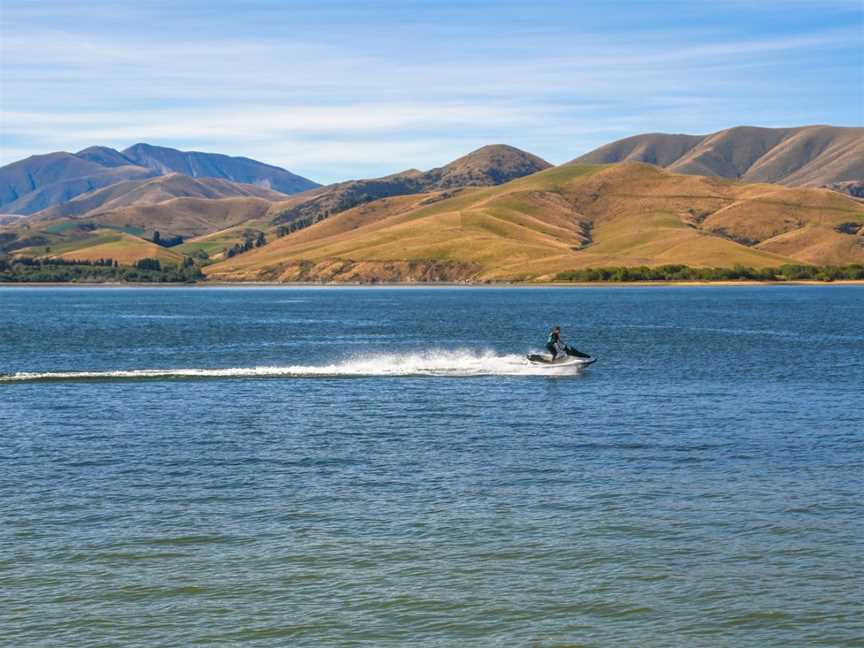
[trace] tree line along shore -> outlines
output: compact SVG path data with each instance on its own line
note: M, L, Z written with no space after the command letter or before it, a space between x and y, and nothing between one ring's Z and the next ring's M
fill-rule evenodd
M684 265L673 264L653 267L644 266L632 267L610 267L588 268L561 272L555 277L560 282L613 282L617 283L636 282L717 281L757 281L761 282L806 281L817 281L828 282L844 280L864 280L864 265L858 264L839 266L821 266L798 264L792 264L769 268L756 268L745 266L736 266L731 268L715 267L692 267Z
M120 264L117 260L108 258L92 260L40 259L22 257L9 260L0 258L0 283L192 283L205 279L200 266L187 256L179 265L167 265L154 258L141 259L131 266Z
M694 267L676 264L657 266L620 266L577 269L560 272L553 278L552 283L614 283L719 282L738 281L769 282L808 281L824 282L864 280L864 264L837 266L792 264L769 268L757 268L739 265L731 268L715 267ZM141 259L131 266L121 265L115 259L75 260L20 257L0 260L0 283L195 283L207 281L200 264L187 257L178 265L165 264L154 258ZM513 283L538 283L514 278Z

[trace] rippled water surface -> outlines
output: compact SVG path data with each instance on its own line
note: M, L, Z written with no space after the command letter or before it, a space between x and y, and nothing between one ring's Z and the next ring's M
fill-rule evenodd
M864 580L864 287L677 288L552 289L3 289L0 298L0 645L17 646L526 646L862 646ZM575 345L600 357L584 371L536 369L521 359L556 322Z

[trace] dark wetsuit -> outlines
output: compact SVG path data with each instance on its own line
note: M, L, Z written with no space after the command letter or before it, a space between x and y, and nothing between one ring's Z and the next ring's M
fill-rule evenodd
M546 345L547 350L551 353L553 360L557 356L558 352L557 346L560 341L560 334L554 330L550 333L548 341Z

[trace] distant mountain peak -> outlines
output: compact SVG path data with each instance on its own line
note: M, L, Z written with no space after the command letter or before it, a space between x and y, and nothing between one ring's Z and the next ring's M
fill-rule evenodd
M550 167L550 163L537 156L512 146L504 144L492 144L483 146L447 164L442 168L454 168L470 166L476 168L511 166L515 164L528 164L540 170Z
M94 162L107 167L116 167L136 164L120 152L112 148L104 146L92 146L75 153L76 157Z
M476 185L485 186L496 185L546 169L553 165L538 157L510 145L496 144L481 147L455 160L444 166L427 172L427 182L436 188L442 189Z
M622 162L630 160L651 163L679 173L722 177L747 181L785 184L791 186L818 186L838 182L864 180L864 128L835 127L823 125L802 126L804 127L768 128L753 126L737 126L706 135L692 135L653 133L630 137L605 145L578 158L573 162L594 164Z
M288 200L284 207L276 210L274 222L286 222L299 219L319 220L361 204L382 198L426 192L456 189L469 186L493 186L549 168L551 164L536 156L511 146L496 144L482 147L443 166L424 172L412 169L380 178L348 181L321 188L307 195Z
M248 158L197 152L187 152L140 142L122 151L104 146L90 146L76 153L60 152L32 156L0 168L0 212L31 214L72 199L82 194L120 182L176 173L195 178L212 178L253 185L283 194L294 194L321 186L316 183L279 167L267 164Z
M184 151L140 142L125 149L122 154L139 165L156 170L160 173L177 172L196 178L203 177L219 178L249 184L253 184L284 193L292 194L316 188L319 184L290 172L282 168L243 157L232 157L227 155L192 151Z

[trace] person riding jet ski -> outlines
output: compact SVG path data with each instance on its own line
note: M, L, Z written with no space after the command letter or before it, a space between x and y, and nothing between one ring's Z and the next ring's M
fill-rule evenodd
M551 353L552 360L556 360L566 355L584 358L589 358L590 356L579 351L562 342L561 337L561 331L560 326L555 326L551 331L548 337L546 348Z
M560 338L560 326L555 326L549 334L546 346L546 348L552 356L553 360L558 358L560 354L564 353L563 345Z

